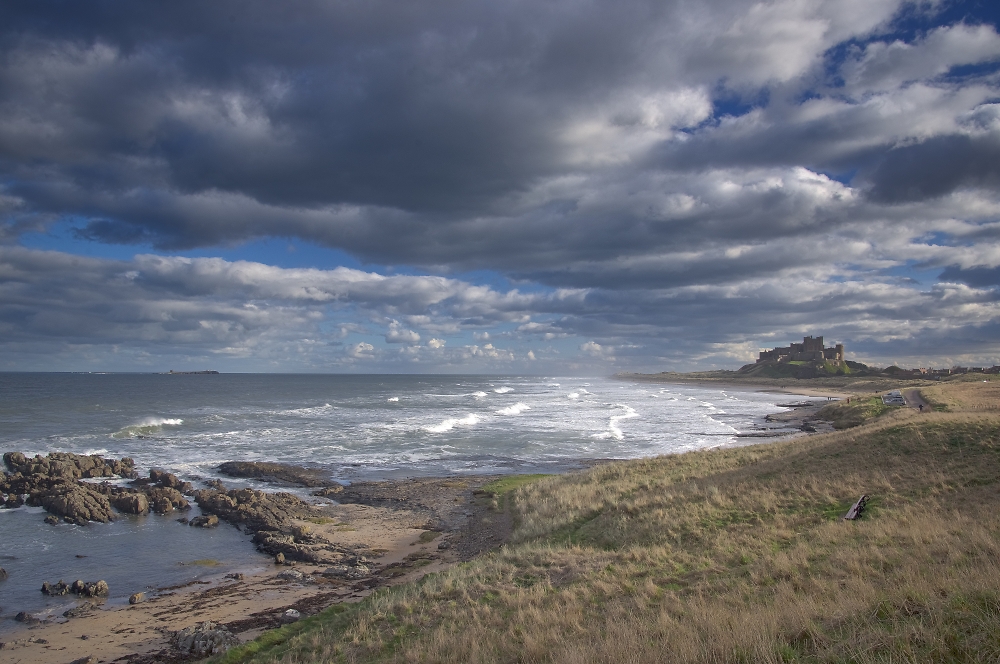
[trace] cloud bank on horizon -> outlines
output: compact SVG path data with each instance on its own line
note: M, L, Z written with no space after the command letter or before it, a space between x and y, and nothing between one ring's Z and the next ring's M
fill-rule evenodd
M0 14L0 370L161 370L172 367L254 371L408 371L561 372L734 368L755 358L757 351L814 333L846 344L849 356L882 365L1000 364L1000 42L998 10L979 2L872 0L707 0L382 2L57 2L9 0Z

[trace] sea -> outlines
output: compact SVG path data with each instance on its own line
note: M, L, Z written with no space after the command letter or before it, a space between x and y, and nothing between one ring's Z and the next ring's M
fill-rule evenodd
M282 462L318 468L336 482L452 475L567 472L607 459L633 459L710 448L763 442L759 437L797 434L764 420L765 415L787 409L778 404L809 399L740 388L628 382L605 377L422 375L0 373L0 452L19 451L31 456L56 451L133 458L140 474L159 467L197 485L214 477L233 487L266 485L220 476L217 465L229 460ZM72 597L48 598L39 591L42 582L106 579L111 589L108 605L124 604L129 594L208 580L236 570L252 572L267 564L267 558L255 551L246 534L235 528L195 529L177 522L178 515L123 516L112 524L45 525L43 508L0 509L0 563L10 578L0 582L0 633L18 624L11 619L20 611L51 618L76 605Z

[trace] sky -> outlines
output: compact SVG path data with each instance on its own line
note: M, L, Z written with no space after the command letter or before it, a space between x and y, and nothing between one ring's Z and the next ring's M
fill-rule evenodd
M816 334L845 345L848 358L880 366L1000 365L1000 9L995 1L803 0L467 0L99 1L5 0L0 6L0 371L153 371L206 369L267 372L582 374L735 369L756 359L758 351Z

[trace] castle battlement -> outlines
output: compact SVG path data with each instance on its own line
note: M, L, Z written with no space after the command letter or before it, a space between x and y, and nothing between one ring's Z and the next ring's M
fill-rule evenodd
M808 336L803 338L803 343L793 343L786 347L782 347L761 351L757 363L781 363L794 361L815 362L840 366L844 366L844 344L838 344L830 348L826 348L822 336L816 337Z

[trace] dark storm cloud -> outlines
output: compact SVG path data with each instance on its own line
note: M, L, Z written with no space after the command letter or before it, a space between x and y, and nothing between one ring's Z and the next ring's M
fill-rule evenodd
M979 136L953 135L934 137L916 145L900 147L886 154L867 179L870 184L869 195L876 201L889 203L924 200L949 194L957 189L970 187L997 190L1000 186L1000 136Z
M6 343L45 350L45 339L81 346L100 344L266 358L283 367L318 356L338 367L423 360L444 368L573 356L640 366L653 358L739 365L765 346L815 332L870 348L926 349L916 338L961 339L984 357L998 349L979 333L1000 317L991 275L1000 263L1000 76L1000 34L970 14L960 23L934 25L935 7L918 12L927 25L904 38L893 32L894 18L916 11L902 0L753 0L580 2L576 1L295 2L7 2L0 6L0 243L0 322ZM431 274L397 278L353 270L286 270L256 262L145 256L119 262L31 252L15 246L26 233L43 233L62 220L78 242L133 244L168 251L236 245L259 238L296 238L345 251L362 260ZM528 294L437 276L484 269L527 284ZM937 285L889 276L900 265L943 272ZM964 352L942 340L936 347L956 358Z

